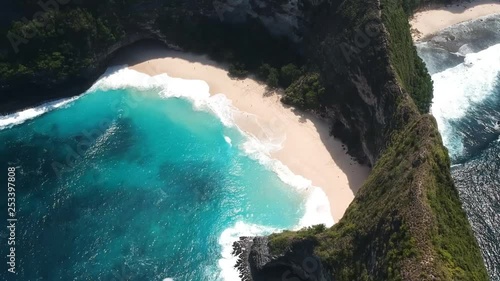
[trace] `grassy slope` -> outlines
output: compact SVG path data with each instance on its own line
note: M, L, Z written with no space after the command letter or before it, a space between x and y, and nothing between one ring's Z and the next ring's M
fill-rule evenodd
M427 112L429 100L433 98L427 94L432 88L431 80L412 44L407 19L402 3L396 0L382 0L382 19L389 34L390 61L400 84L414 100L402 97L398 99L398 109L393 118L399 118L406 112L414 112L400 131L394 132L387 148L341 221L329 229L317 227L295 232L287 232L270 235L270 248L276 254L284 252L291 243L299 243L305 237L318 241L315 252L336 280L488 280L487 275L478 246L461 205L457 192L450 174L450 162L433 117L429 115L420 115L415 111Z
M432 103L432 81L427 71L423 62L416 52L409 30L410 26L407 19L408 15L403 8L402 2L409 2L398 0L383 0L382 19L390 35L389 40L390 56L391 64L395 69L399 82L407 91L413 99L420 112L425 113L429 112L431 101Z
M449 159L432 116L423 115L394 136L392 142L374 168L369 178L360 191L340 222L331 228L320 231L316 228L302 231L297 233L291 232L271 235L270 245L275 253L283 251L290 242L306 237L315 239L319 242L315 252L337 280L434 280L433 275L439 280L488 280L478 247L460 202L449 172Z

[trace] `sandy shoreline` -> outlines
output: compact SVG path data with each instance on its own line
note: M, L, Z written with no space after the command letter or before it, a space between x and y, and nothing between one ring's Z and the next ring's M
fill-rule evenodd
M470 2L466 1L453 4L454 5L436 5L430 6L414 14L410 21L410 24L412 28L412 36L414 41L419 41L439 31L455 24L475 19L484 16L500 13L500 0L474 0Z
M341 142L329 136L329 127L326 122L310 114L295 111L291 108L285 106L280 102L278 94L269 92L265 86L251 79L237 80L232 79L227 75L227 71L206 57L192 54L173 51L157 47L145 47L135 46L121 53L113 64L127 64L132 69L152 76L165 73L172 77L187 79L203 80L209 84L211 95L221 93L226 95L237 109L248 114L241 114L236 120L237 125L242 129L260 139L268 140L269 136L286 136L282 149L271 153L271 157L278 160L288 167L295 174L300 175L312 181L312 185L320 187L327 194L333 219L337 223L353 199L355 194L369 174L370 169L355 162L346 154ZM260 126L256 126L256 118ZM249 116L252 120L245 118Z

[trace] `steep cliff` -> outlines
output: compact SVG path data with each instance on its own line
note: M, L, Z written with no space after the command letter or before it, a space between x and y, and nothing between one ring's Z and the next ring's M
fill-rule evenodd
M372 172L341 220L330 229L314 227L296 232L286 232L271 235L265 246L260 238L249 242L248 237L235 244L235 250L241 245L250 248L245 252L234 251L240 256L239 268L252 270L246 272L250 280L488 280L478 247L463 210L449 170L450 163L446 149L442 143L434 118L426 113L425 100L433 97L425 94L433 88L412 45L405 11L401 2L388 0L382 1L355 1L324 4L314 16L319 19L310 42L310 51L325 79L330 96L324 101L334 122L334 133L344 139L357 138L361 140L359 148L374 166Z
M110 58L121 48L142 39L153 39L191 51L208 53L216 59L234 64L232 73L239 75L254 71L265 80L270 75L282 75L285 66L300 70L293 81L286 82L288 100L313 99L308 108L332 120L332 133L347 142L351 154L373 166L373 171L340 222L329 229L319 226L297 232L286 232L265 237L245 238L235 245L235 252L241 259L237 266L246 280L487 280L484 265L449 172L449 160L432 116L426 115L432 96L432 83L412 44L407 19L408 14L420 1L384 0L238 0L104 1L75 2L50 0L52 7L48 10L26 0L27 11L20 12L14 3L8 17L19 18L24 12L32 16L1 28L7 35L0 48L0 112L9 112L58 97L79 94L103 72ZM313 94L300 97L304 81L316 86L307 88ZM41 22L34 17L41 8L44 12L45 21Z
M235 249L242 243L254 257L252 259L237 251L241 259L240 268L251 268L249 281L278 280L275 276L280 276L281 280L465 280L488 280L477 244L461 206L455 187L449 173L449 160L446 150L442 145L433 117L425 115L412 120L405 129L394 135L392 142L379 159L367 181L361 189L341 220L330 229L315 227L297 232L286 232L270 235L268 244L262 245L260 238L250 242L243 240L237 243ZM269 276L264 272L273 272Z

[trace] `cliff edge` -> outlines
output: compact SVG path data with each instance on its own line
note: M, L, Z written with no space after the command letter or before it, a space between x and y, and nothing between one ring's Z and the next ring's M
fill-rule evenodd
M478 246L461 205L456 188L450 175L450 161L433 117L426 113L432 97L432 83L413 47L403 1L382 0L378 1L352 1L335 4L328 2L317 13L325 18L318 21L322 26L312 32L318 35L312 38L311 51L324 76L330 77L325 83L331 92L329 111L334 121L334 133L343 138L360 138L359 148L374 166L372 172L341 220L330 229L317 225L297 232L286 231L268 236L267 240L245 238L235 244L235 249L243 247L247 251L234 251L240 258L238 265L246 280L329 280L489 280Z

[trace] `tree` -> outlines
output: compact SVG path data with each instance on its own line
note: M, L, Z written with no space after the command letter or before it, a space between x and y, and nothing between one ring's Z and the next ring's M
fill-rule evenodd
M228 73L229 71L229 76L239 78L245 78L248 74L248 72L245 65L241 63L234 63L230 65L229 68Z
M280 85L286 88L290 85L301 76L301 72L299 68L295 65L290 63L286 65L281 68L280 79Z
M268 86L274 88L279 86L279 73L277 69L273 68L271 68L269 74L268 74L266 82Z
M286 89L285 94L282 99L283 102L297 107L301 109L308 110L306 109L313 110L317 109L320 105L320 98L324 95L325 91L320 79L320 75L317 73L306 73L294 82Z

